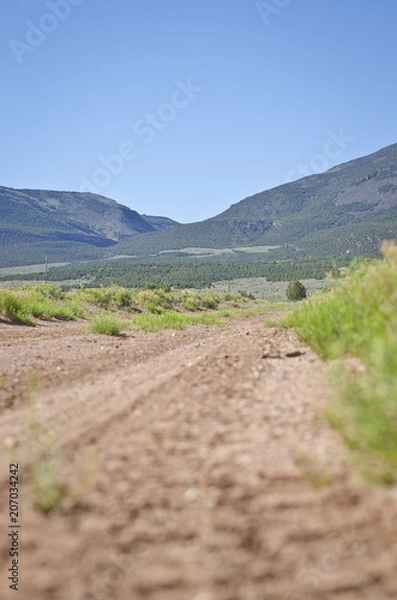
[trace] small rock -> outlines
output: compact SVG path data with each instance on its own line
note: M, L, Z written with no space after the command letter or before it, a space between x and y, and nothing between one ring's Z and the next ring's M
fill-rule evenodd
M184 500L187 502L193 502L197 499L198 495L198 492L196 488L190 488L185 492L184 496Z

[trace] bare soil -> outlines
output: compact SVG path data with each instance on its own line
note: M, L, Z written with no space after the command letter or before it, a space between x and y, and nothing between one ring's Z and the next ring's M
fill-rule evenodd
M197 326L185 331L131 332L118 339L89 334L85 323L40 323L35 329L0 323L0 438L1 444L0 483L0 597L41 600L379 600L397 598L397 489L363 486L339 438L322 418L322 407L333 400L323 363L288 330L264 328L262 317L229 321L224 328ZM49 432L55 433L54 451L61 480L79 494L80 505L73 510L44 514L31 505L29 477L20 478L19 593L8 588L9 549L8 468L14 445L22 475L39 449L29 418L34 398L36 417ZM82 475L94 456L98 464L86 489L80 489Z

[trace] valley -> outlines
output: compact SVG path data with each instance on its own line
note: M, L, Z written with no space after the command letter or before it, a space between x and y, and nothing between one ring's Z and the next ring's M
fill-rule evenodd
M234 260L243 254L246 262L295 260L295 261L378 255L382 240L397 238L397 145L393 144L372 154L337 166L321 174L309 176L245 198L218 215L197 223L180 224L166 217L141 215L132 209L102 196L86 193L39 190L17 190L0 186L0 269L46 263L67 263L71 266L88 268L98 264L165 260L220 258Z

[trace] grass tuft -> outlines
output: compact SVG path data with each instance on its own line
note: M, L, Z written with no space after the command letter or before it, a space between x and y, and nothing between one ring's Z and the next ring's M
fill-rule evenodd
M117 336L121 335L122 330L126 328L125 322L115 315L103 312L94 317L91 322L91 331L100 335Z
M285 317L284 323L294 328L301 340L311 345L319 355L328 360L337 360L333 370L341 401L328 407L326 413L328 420L340 433L344 441L354 452L367 478L385 483L397 482L397 245L387 242L382 245L384 259L354 265L335 282L332 290L327 293L314 297Z

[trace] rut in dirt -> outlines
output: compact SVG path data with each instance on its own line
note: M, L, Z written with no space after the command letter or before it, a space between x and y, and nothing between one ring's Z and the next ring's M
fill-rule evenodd
M184 332L130 333L121 341L81 333L78 326L50 326L26 337L0 330L8 399L0 419L0 435L19 439L22 462L35 450L26 427L26 392L30 373L38 370L42 373L37 401L41 422L56 433L62 480L75 490L88 453L93 452L98 460L94 478L82 498L83 508L70 513L45 515L22 504L23 558L20 598L36 600L133 600L309 600L313 599L366 600L397 598L396 496L394 490L361 487L340 441L321 416L321 407L333 399L322 362L289 331L263 327L263 317L229 322L224 328L197 326ZM2 523L7 523L5 484L7 452L2 448ZM2 538L1 554L3 590L8 561L7 546Z

